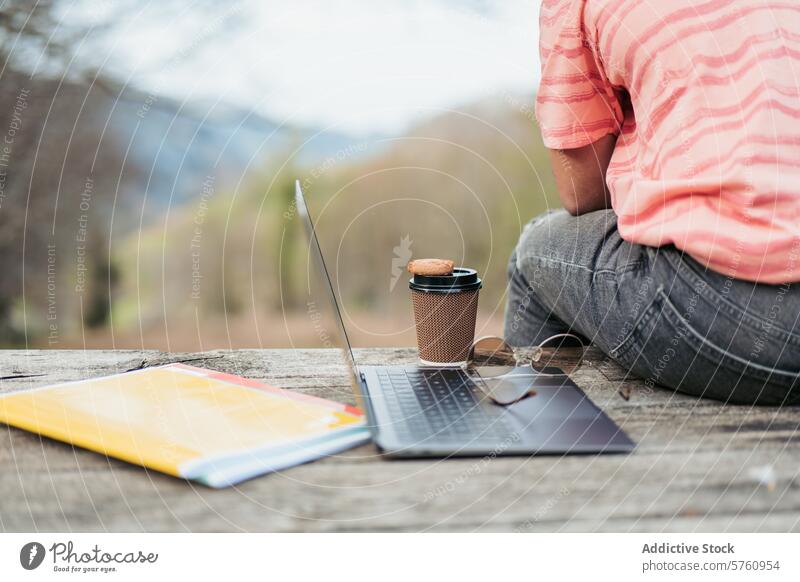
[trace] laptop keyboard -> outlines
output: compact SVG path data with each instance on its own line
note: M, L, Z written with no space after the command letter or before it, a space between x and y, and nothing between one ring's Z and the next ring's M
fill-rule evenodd
M501 441L515 437L515 432L504 416L502 407L479 402L486 397L474 384L473 380L461 369L439 369L433 370L392 368L376 370L379 380L383 388L382 392L389 408L393 413L393 427L401 438L420 441L429 439L439 441L457 441L465 444L478 439L485 439Z

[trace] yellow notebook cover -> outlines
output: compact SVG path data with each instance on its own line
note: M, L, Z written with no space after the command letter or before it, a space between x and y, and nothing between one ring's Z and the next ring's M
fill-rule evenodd
M179 477L197 480L214 487L229 485L256 475L304 462L366 442L369 438L361 412L353 407L272 387L239 377L179 364L170 364L89 380L62 384L0 396L0 422L14 426Z

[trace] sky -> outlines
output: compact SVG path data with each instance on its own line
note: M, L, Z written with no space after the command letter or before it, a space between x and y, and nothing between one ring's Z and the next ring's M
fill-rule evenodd
M201 0L167 3L152 0L135 4L136 8L114 22L99 47L84 47L104 70L145 91L164 94L180 99L219 100L251 108L274 120L364 134L402 131L417 119L500 92L533 93L539 77L537 46L538 1L522 0L248 0L212 3ZM81 3L68 17L100 22L114 13L114 0Z

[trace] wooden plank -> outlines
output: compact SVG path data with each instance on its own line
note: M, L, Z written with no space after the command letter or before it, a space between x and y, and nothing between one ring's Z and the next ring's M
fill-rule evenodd
M185 531L428 531L798 531L800 521L798 407L753 409L698 400L664 390L644 390L641 382L624 378L601 354L593 352L574 377L587 393L631 434L639 446L633 455L392 461L382 460L370 445L218 492L7 427L0 428L0 492L0 529L7 531ZM181 354L110 351L7 351L0 358L0 391L11 391L124 371L138 366L181 361L266 381L287 388L352 402L346 370L335 350L247 350ZM368 364L413 363L414 350L357 350L358 361ZM633 385L627 400L620 393L621 385Z
M21 471L0 477L0 488L4 493L2 520L4 528L14 531L35 525L39 529L91 530L105 527L155 531L178 529L206 530L296 530L319 531L381 529L515 529L526 523L556 529L569 528L571 520L581 520L588 529L613 529L618 521L629 527L637 520L667 522L685 517L727 516L735 527L739 515L761 514L772 526L796 530L800 506L795 479L797 454L774 456L775 484L764 486L746 470L751 463L747 454L733 454L722 464L715 453L665 454L651 465L631 461L632 457L492 459L463 459L446 461L376 461L353 464L330 459L250 481L236 488L216 491L117 463L86 470ZM365 447L359 454L365 457L373 452Z

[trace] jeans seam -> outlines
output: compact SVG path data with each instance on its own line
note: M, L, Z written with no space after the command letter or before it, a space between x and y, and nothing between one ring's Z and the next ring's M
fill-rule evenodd
M632 263L628 263L617 269L592 269L583 265L549 257L545 257L540 255L530 254L525 254L518 257L517 266L519 270L519 263L523 260L530 260L547 263L547 262L557 264L566 267L578 269L590 273L593 279L599 275L611 275L616 276L640 269L646 263L642 258Z
M645 266L647 260L640 259L626 264L616 269L599 269L593 272L593 281L602 276L605 278L612 280L616 280L619 276L640 270Z
M732 303L725 297L711 289L709 284L680 259L676 262L669 259L681 277L689 283L701 284L694 289L707 300L718 305L720 309L733 318L741 318L743 322L747 322L749 326L757 331L763 331L759 319L751 315L741 308ZM800 336L782 328L774 323L767 333L780 340L785 341L791 344L800 346Z
M655 294L634 323L626 336L622 339L618 345L610 350L610 355L615 358L620 358L627 354L633 344L633 339L638 330L648 323L652 319L655 314L655 305L659 297L659 293L663 290L663 286L659 286Z
M667 319L671 321L673 325L685 327L688 333L684 340L690 345L697 349L699 353L711 361L712 357L708 352L716 353L719 359L718 365L737 373L747 373L750 377L755 376L767 382L773 382L783 384L788 381L792 387L800 378L800 374L775 367L771 368L745 360L705 338L684 319L680 315L665 293L660 289L657 293L660 297L664 307L662 311Z
M556 264L567 267L579 269L587 272L593 274L593 270L585 266L560 260L533 254L523 254L518 261L518 269L519 267L519 263L523 260L530 260L547 263L547 262Z

